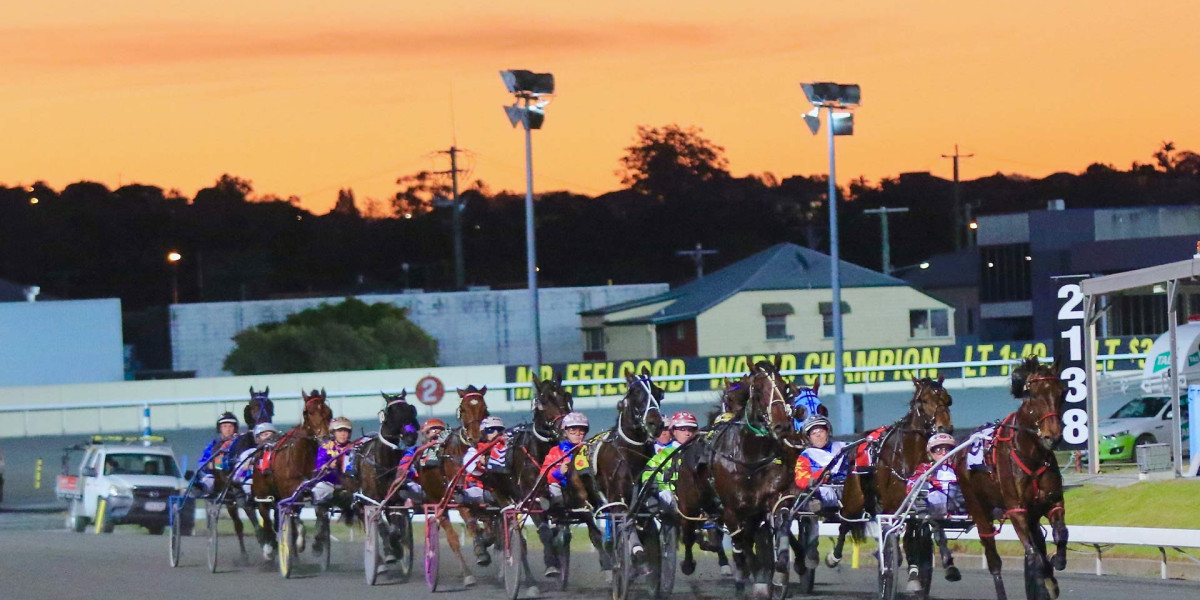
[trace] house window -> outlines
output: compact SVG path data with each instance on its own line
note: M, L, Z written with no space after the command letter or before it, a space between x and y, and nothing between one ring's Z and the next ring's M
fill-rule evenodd
M604 351L604 328L584 329L585 347L585 352L600 352Z
M818 306L818 310L822 317L823 335L824 339L829 339L833 338L833 329L834 327L832 309L832 302L820 302ZM843 300L840 304L844 323L845 316L851 312L850 305Z
M766 340L788 340L793 338L787 332L787 316L794 313L793 307L788 303L768 303L762 305L762 311L765 321Z
M915 339L949 337L950 333L948 314L948 309L912 309L910 313L910 337Z

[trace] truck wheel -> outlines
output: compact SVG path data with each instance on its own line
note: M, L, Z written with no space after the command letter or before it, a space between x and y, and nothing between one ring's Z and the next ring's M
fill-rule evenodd
M68 527L72 529L75 533L80 533L84 532L90 520L86 516L78 515L79 507L79 501L72 501L68 517Z

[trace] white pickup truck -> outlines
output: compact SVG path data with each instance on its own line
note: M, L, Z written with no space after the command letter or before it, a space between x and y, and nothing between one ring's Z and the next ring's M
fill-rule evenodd
M68 502L67 526L77 532L83 532L89 524L94 524L97 532L111 533L118 524L134 524L146 527L152 535L162 534L168 524L168 497L182 493L189 481L180 472L171 447L160 437L93 436L89 441L64 449L63 472L56 479L56 495ZM75 470L70 469L71 457L81 451L82 456ZM185 519L192 516L192 511L184 510ZM184 529L191 529L190 521Z

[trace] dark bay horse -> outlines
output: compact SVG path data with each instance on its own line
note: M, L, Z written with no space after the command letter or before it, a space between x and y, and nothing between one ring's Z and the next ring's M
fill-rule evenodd
M628 510L636 489L636 480L653 454L653 441L665 426L660 406L665 391L652 382L649 368L644 368L639 376L630 370L625 373L627 393L617 404L618 415L615 426L592 437L583 451L584 461L569 461L569 482L575 505L591 507L593 513L621 513ZM591 542L599 554L600 567L609 579L614 564L613 543L605 540L598 522L593 518L587 521ZM641 536L647 556L657 556L657 536Z
M457 414L460 425L449 431L444 443L432 450L439 457L435 464L425 464L418 460L418 480L426 495L426 503L439 504L448 493L452 494L458 491L447 489L463 465L463 458L468 448L475 446L481 438L481 422L490 414L484 398L488 387L477 388L472 384L465 389L456 390L461 399ZM477 518L471 508L460 504L458 510L464 521L464 528L474 537L477 562L485 567L490 561L482 531ZM459 536L445 513L439 519L440 530L445 532L448 544L460 562L464 573L464 586L474 586L475 579L462 553Z
M329 426L332 419L332 411L326 403L326 394L323 390L306 393L302 390L301 394L304 401L301 424L288 431L256 464L253 472L252 489L263 525L263 555L266 560L271 560L277 543L275 532L278 526L276 503L291 496L300 484L310 478L314 470L317 450L321 439L329 434ZM298 551L303 551L305 541L302 523L297 541Z
M258 423L271 422L274 413L273 404L269 398L269 388L257 393L251 385L250 390L250 399L243 411L243 417L247 427L246 431L239 435L225 452L225 469L213 469L214 490L228 490L226 494L231 494L235 501L226 503L226 509L233 523L239 546L241 556L244 561L247 555L244 540L244 526L239 515L239 509L245 513L251 524L257 541L261 544L263 540L262 528L254 514L254 505L253 500L245 496L240 485L234 484L231 480L238 466L236 462L243 451L254 446L253 429Z
M560 425L563 418L573 410L573 395L562 386L562 375L544 381L534 374L533 379L531 422L512 427L508 433L507 474L485 473L483 480L486 486L493 491L497 501L501 506L518 503L535 493L535 487L545 490L545 481L541 474L541 466L550 449L560 442L563 433ZM542 527L547 521L544 513L538 512L531 515L543 544L545 566L557 566L554 550L553 532L548 526ZM533 580L527 560L523 560L524 577L529 581Z
M707 442L704 460L696 462L684 459L677 488L680 512L691 517L710 507L703 506L704 497L714 495L719 503L722 524L730 534L734 549L735 579L738 594L744 593L747 581L765 587L770 581L775 564L772 549L774 543L771 512L780 500L793 489L793 471L799 448L794 442L791 404L791 387L779 374L778 364L760 360L746 379L747 395L740 419L720 423L715 426ZM680 489L690 486L697 488L696 494ZM702 488L706 483L712 493Z
M839 539L825 560L828 567L836 566L841 560L846 534L861 537L861 524L854 524L869 515L895 513L907 495L907 480L926 459L928 438L935 433L953 433L953 425L950 413L952 398L943 385L944 375L937 378L913 378L914 390L906 415L886 428L869 451L877 457L873 465L865 470L857 469L849 473L844 486L840 516L844 521L839 530ZM904 545L909 564L920 566L921 594L928 594L930 573L932 556L917 556L916 530L911 528L905 532ZM957 581L960 577L941 529L935 524L935 537L941 553L947 580ZM916 584L912 583L909 591L918 591Z
M956 469L968 512L975 522L999 600L1006 600L1006 595L1001 576L1001 560L995 545L996 527L993 520L1008 518L1025 549L1025 573L1026 595L1030 600L1058 598L1059 587L1052 571L1065 569L1068 534L1065 522L1061 474L1053 449L1062 438L1061 414L1067 388L1060 378L1058 365L1041 365L1037 357L1030 356L1011 375L1011 394L1022 401L1020 407L997 424L987 459L991 471L966 468L965 460L956 461ZM1053 558L1048 557L1045 536L1040 526L1043 516L1050 522L1057 549Z

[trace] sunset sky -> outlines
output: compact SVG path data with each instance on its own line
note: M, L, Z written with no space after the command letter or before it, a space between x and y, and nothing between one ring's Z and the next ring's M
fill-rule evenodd
M142 0L39 0L0 8L0 183L10 186L44 180L57 188L78 180L155 184L191 195L226 172L252 180L258 194L300 195L306 208L323 213L333 205L338 187L352 187L360 200L391 197L397 176L448 165L432 152L450 145L455 129L459 146L472 152L466 164L494 189L524 190L522 135L510 127L501 108L509 100L497 72L508 67L554 72L559 86L544 129L534 134L535 188L597 194L621 187L614 171L638 124L697 126L725 149L733 173L820 174L828 169L824 140L810 135L800 117L808 108L798 82L827 80L860 83L864 94L853 138L839 138L838 179L878 179L909 171L929 171L949 178L952 165L939 157L960 143L965 179L1001 172L1040 176L1057 171L1079 171L1096 160L1126 169L1133 160L1145 162L1164 139L1200 152L1200 8L1195 2L1033 1L868 1L833 3L745 0L567 2L227 0L185 3Z

